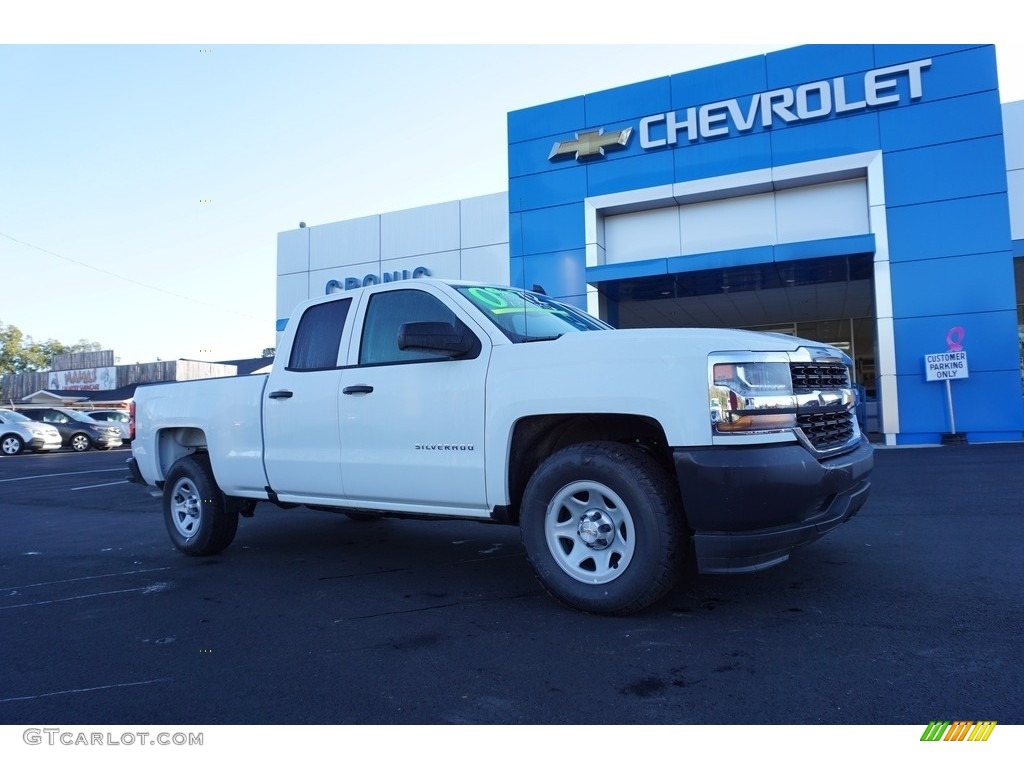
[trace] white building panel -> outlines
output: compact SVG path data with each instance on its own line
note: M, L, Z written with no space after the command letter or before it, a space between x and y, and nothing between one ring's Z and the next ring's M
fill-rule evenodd
M309 271L309 230L304 228L278 233L277 241L278 245L277 250L278 257L277 274L282 275Z
M380 216L375 215L356 219L331 223L310 227L310 269L314 270L358 264L380 259Z
M868 179L863 176L846 180L792 187L773 192L738 195L726 198L719 190L720 198L670 207L601 216L602 204L595 212L598 225L603 224L604 238L597 243L588 265L626 263L651 259L863 234L871 231L868 210ZM649 205L659 205L662 201L651 200Z
M460 201L460 244L463 249L509 243L509 223L508 194L504 193L481 196Z
M681 254L692 254L776 244L775 206L773 193L751 195L684 206L680 210L682 241Z
M604 218L604 235L605 263L611 264L677 256L681 253L679 211L677 207L670 207L611 216Z
M460 254L458 250L444 252L424 254L382 261L380 265L380 274L408 271L410 275L419 267L429 268L431 277L459 279L460 275Z
M777 243L786 243L863 234L869 232L868 202L866 178L795 188L775 192L777 224Z
M336 281L344 287L346 278L355 278L361 281L368 275L380 276L380 263L375 261L311 271L308 276L308 297L318 297L326 294L326 285L331 279Z
M1024 239L1024 169L1008 171L1008 197L1010 212L1011 238L1015 240Z
M495 245L490 245L473 248L464 248L461 253L461 279L507 286L510 282L510 272L509 249L507 243Z
M1007 169L1011 171L1024 169L1024 101L1017 101L1002 105L1002 113Z
M457 250L460 246L460 205L459 200L445 203L390 213L381 214L381 259L386 260L423 254Z
M308 291L309 273L303 272L293 274L279 275L277 281L277 319L287 319L296 305L310 297Z

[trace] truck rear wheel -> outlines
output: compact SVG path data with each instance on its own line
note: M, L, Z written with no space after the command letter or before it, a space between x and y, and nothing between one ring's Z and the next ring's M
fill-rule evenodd
M236 533L238 521L238 505L228 505L214 478L208 459L200 454L194 454L180 459L170 468L164 487L163 500L165 523L172 542L181 551L191 555L212 555L220 552L230 545Z
M526 553L542 586L565 605L587 612L626 615L646 608L669 592L681 575L686 549L686 531L677 489L668 473L649 455L638 447L610 442L591 442L566 447L545 460L527 483L520 512L521 534Z

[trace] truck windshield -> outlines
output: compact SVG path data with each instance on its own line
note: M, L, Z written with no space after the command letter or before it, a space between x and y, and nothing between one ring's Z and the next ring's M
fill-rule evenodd
M512 341L518 343L523 342L553 340L568 332L599 330L609 330L611 326L569 305L556 301L545 296L513 288L474 286L453 286L468 299Z

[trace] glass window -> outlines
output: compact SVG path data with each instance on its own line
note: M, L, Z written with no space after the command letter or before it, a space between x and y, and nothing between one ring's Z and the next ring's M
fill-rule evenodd
M363 330L359 360L360 364L373 364L435 359L448 360L449 356L435 352L416 350L401 350L398 346L398 336L401 325L410 322L439 322L452 324L457 327L461 326L455 314L439 300L430 294L420 290L409 289L392 291L375 294L371 297Z
M290 355L288 370L302 371L337 368L341 337L351 302L350 298L309 306L301 317L294 339Z
M513 288L506 288L474 286L470 287L456 286L457 290L466 297L513 342L541 341L555 339L567 332L611 329L611 326L569 305L556 301L545 296Z

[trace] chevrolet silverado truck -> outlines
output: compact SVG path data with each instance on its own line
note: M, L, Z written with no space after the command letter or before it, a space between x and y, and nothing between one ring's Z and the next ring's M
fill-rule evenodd
M874 450L859 430L847 356L836 348L792 336L723 329L618 329L539 292L462 282L420 279L371 286L315 298L300 305L288 323L269 374L140 386L135 394L131 476L162 498L166 528L175 547L189 555L211 555L230 546L240 517L251 517L257 502L331 510L362 520L374 516L463 519L518 525L526 556L545 590L568 606L592 613L628 614L650 606L669 592L684 573L744 573L770 567L852 517L867 499Z

